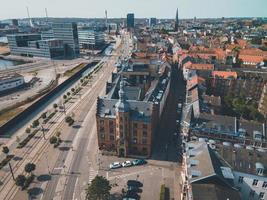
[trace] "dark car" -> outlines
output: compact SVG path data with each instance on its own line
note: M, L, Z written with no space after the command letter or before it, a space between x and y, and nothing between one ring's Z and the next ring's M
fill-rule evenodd
M140 198L140 197L136 192L132 191L127 191L126 195L122 198L125 199L132 199L139 200Z
M138 188L143 187L143 184L141 182L134 180L128 180L127 182L127 186L130 187L134 187Z
M143 165L147 163L144 159L135 159L137 160L133 160L132 163L134 165Z

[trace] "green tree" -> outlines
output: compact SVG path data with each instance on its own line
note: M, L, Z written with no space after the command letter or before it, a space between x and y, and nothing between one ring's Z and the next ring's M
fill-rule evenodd
M71 88L71 90L74 94L75 91L75 88Z
M18 175L15 180L15 184L20 187L23 188L26 180L26 177L25 176L21 174L22 175Z
M38 120L34 120L32 124L33 128L34 127L40 126L38 125L40 124Z
M63 98L66 99L67 99L67 95L63 95Z
M44 120L47 116L46 114L48 113L44 112L44 113L43 112L41 116Z
M7 155L8 155L9 151L9 148L7 146L3 146L2 148L2 152Z
M106 200L109 198L110 194L111 187L110 183L105 177L101 176L96 176L92 181L91 183L86 190L86 200Z
M28 163L25 165L25 169L24 167L25 172L29 173L33 173L31 172L34 171L36 169L36 165L33 163Z
M53 105L54 110L55 109L59 106L55 103Z
M52 138L51 136L49 140L50 144L55 144L57 141L58 140L56 136L52 136Z
M28 126L28 128L26 128L25 132L29 134L30 132L31 134L31 130Z

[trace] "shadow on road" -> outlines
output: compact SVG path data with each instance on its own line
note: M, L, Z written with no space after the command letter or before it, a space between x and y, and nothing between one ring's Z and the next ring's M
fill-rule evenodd
M62 151L69 151L70 149L70 147L59 147L59 150Z
M43 174L37 177L37 179L38 181L43 182L48 181L52 179L51 175L47 174Z
M182 72L177 70L177 66L173 65L172 70L171 82L169 95L166 101L164 110L158 127L157 126L157 131L154 138L152 150L152 154L151 158L155 160L178 162L180 161L180 153L181 149L179 145L180 143L180 136L178 130L178 126L176 120L180 118L180 114L177 110L178 101L184 99L185 91L185 84L182 76Z
M39 194L43 193L43 189L38 187L33 187L35 188L30 188L28 191L28 193L31 197L41 195Z

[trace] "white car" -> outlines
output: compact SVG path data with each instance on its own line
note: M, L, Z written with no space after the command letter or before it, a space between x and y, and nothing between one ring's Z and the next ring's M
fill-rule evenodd
M127 167L132 166L132 162L128 160L128 161L123 162L122 165L123 167Z
M111 169L116 169L122 167L121 163L119 162L114 162L110 164L109 167Z

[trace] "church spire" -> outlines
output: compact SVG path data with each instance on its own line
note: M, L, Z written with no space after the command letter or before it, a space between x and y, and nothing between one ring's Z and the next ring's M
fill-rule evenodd
M179 23L178 11L178 7L176 11L175 25L175 31L178 31Z

